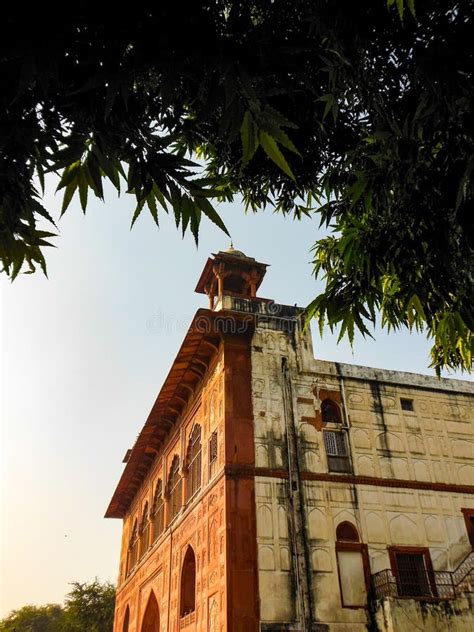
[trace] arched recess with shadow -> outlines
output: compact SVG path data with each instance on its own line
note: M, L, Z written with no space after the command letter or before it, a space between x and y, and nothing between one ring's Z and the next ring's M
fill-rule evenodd
M129 606L127 605L125 613L123 620L122 628L122 632L128 632L129 628L130 613Z
M337 403L330 399L324 399L321 404L321 415L323 424L330 423L334 423L341 424L342 420L340 408Z
M194 551L191 546L188 546L184 559L182 568L181 577L180 604L180 614L181 618L187 616L195 611L195 596L196 574L196 564Z
M155 595L152 590L149 598L146 609L142 621L141 632L160 632L160 622L159 609L157 601Z

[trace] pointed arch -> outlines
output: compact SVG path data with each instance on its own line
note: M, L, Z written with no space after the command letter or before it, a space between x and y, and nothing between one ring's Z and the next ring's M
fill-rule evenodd
M361 608L366 607L370 584L370 567L367 544L361 543L359 534L354 524L349 521L341 521L336 528L336 553L341 599L343 607Z
M167 485L167 489L169 500L169 520L171 521L180 511L182 503L182 481L180 473L179 460L178 455L174 455L169 472Z
M140 543L139 552L140 560L144 555L148 549L149 539L149 521L148 504L148 500L144 506L141 520L139 530L139 535Z
M359 542L359 537L358 532L355 526L351 523L347 521L343 521L337 526L336 531L336 537L337 541L355 542Z
M141 628L141 632L159 632L160 628L160 623L159 608L153 589L150 594L143 618Z
M201 440L201 427L199 424L195 424L189 439L186 457L187 472L186 483L186 500L189 501L199 490L201 486L201 451L202 447Z
M138 520L139 519L135 518L129 542L128 552L127 567L126 571L127 575L128 575L138 561Z
M152 540L154 543L159 536L160 536L164 529L164 504L163 493L162 480L158 479L155 490L151 512L152 526Z
M321 417L323 423L336 423L341 424L342 420L340 408L338 404L332 400L327 398L322 401L321 406Z
M180 596L180 613L181 619L195 611L195 598L196 576L196 562L193 548L189 545L187 548L182 565L181 575Z
M129 628L130 612L129 606L127 605L124 616L122 626L122 632L128 632Z

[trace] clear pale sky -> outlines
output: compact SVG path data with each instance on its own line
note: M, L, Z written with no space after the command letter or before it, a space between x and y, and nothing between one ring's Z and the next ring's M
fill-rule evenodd
M192 292L209 253L228 247L230 240L209 221L204 220L198 250L190 234L183 239L170 218L164 217L159 231L145 211L130 232L133 199L125 194L120 200L109 190L105 204L92 199L85 218L75 200L59 224L61 234L48 254L48 280L40 273L22 276L12 284L2 279L2 321L1 554L0 617L28 603L62 602L71 581L88 581L96 577L115 581L118 569L121 523L117 520L104 520L103 516L123 467L121 462L127 448L131 447L145 420L196 309L208 306L205 297ZM260 294L286 304L306 305L319 289L311 274L310 249L318 235L316 219L297 222L270 212L245 216L239 203L220 207L236 248L270 265ZM376 341L357 339L353 353L346 342L336 345L335 337L328 334L322 340L314 333L314 351L318 358L429 374L428 343L422 335L396 334L388 336L377 331ZM45 203L57 218L60 198L48 193Z

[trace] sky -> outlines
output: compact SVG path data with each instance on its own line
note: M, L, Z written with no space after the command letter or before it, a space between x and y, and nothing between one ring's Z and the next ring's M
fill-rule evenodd
M163 214L159 231L145 210L130 232L130 222L134 207L131 195L119 198L109 188L105 203L91 199L85 217L75 199L59 224L60 236L47 254L48 274L21 275L14 283L1 280L1 358L0 617L26 604L61 603L72 581L116 580L119 560L121 521L102 518L123 469L122 459L127 449L133 445L175 356L196 309L207 306L207 298L193 291L209 253L228 248L230 239L209 221L203 220L198 249L190 234L183 239L170 218ZM297 222L269 212L245 215L240 202L219 207L237 248L270 266L259 294L282 303L305 305L323 288L312 277L311 247L318 237L317 221L308 219ZM357 337L353 351L346 341L336 345L336 337L326 332L322 339L314 332L314 351L317 358L433 375L429 367L429 342L421 335L402 333L388 335L377 330L375 342ZM59 216L60 197L48 190L44 202L55 218Z

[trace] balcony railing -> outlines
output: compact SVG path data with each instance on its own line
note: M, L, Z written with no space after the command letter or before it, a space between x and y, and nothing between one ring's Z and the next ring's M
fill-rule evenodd
M187 627L195 622L195 613L194 611L181 617L180 622L180 628L182 629Z
M427 570L423 575L418 572L411 577L404 574L402 581L397 579L391 569L386 569L372 575L372 582L374 597L378 599L386 597L409 598L420 600L440 600L453 599L463 593L474 591L474 552L471 552L461 563L455 571L435 571L430 574Z

